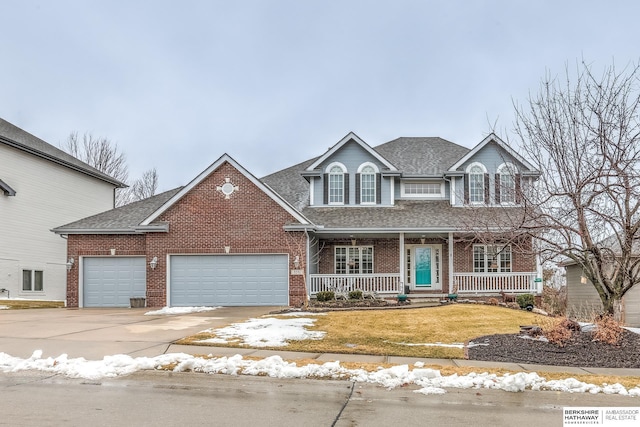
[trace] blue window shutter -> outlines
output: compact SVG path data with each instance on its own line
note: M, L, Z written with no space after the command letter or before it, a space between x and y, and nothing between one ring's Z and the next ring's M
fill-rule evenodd
M359 205L361 202L361 174L357 173L355 176L356 180L355 185L355 204Z
M500 205L501 201L501 191L500 193L501 187L500 189L501 183L500 178L500 174L496 173L495 176L495 203Z
M379 174L376 174L376 204L381 204L381 174L377 173Z
M344 175L344 203L345 205L349 204L349 188L350 190L349 183L349 175L350 174L346 173Z
M329 174L325 173L323 176L323 204L326 205L328 204L329 193L328 188L329 178Z

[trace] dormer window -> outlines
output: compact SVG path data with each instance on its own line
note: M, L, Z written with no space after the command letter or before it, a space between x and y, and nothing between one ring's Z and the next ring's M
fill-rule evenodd
M333 163L327 167L325 177L325 194L326 198L325 203L331 205L341 205L347 203L345 191L348 187L348 181L346 173L346 168L341 163Z
M380 184L379 173L377 166L369 162L364 163L358 168L356 176L356 204L371 205L379 203Z
M516 204L516 178L518 171L514 164L504 163L498 167L496 177L496 202L502 204Z
M360 199L362 204L374 204L376 200L376 173L372 166L367 166L362 169L360 176L360 181L361 183L360 188L361 192Z
M487 188L485 188L485 180L486 168L481 163L473 163L467 168L468 178L468 188L469 202L472 204L478 204L485 203L485 197Z

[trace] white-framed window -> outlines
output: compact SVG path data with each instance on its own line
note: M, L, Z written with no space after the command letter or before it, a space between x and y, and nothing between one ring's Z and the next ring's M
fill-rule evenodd
M335 274L373 274L373 246L336 246L335 250L334 268Z
M25 269L22 271L23 275L23 282L22 291L43 291L43 271L39 270L29 270Z
M473 246L473 271L482 273L503 272L512 272L512 255L511 246L487 245L482 245L478 244Z
M504 163L498 167L497 172L499 175L499 182L495 183L499 186L499 191L500 197L499 202L502 204L514 204L516 201L516 176L518 172L516 166L510 163Z
M444 186L442 182L436 181L411 181L402 183L402 197L417 198L444 198Z
M485 167L480 163L471 163L467 169L467 172L469 176L469 202L477 204L485 202L485 174L487 171Z
M345 178L346 168L340 164L333 164L328 166L328 204L344 204L345 182Z
M370 165L366 165L361 169L360 174L360 204L376 204L376 170Z

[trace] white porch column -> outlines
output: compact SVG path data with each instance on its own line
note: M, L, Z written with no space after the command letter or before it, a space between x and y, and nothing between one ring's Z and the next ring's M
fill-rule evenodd
M398 290L400 294L404 293L404 286L406 282L405 254L405 250L404 233L400 231L399 236L399 261L400 283L399 285L400 289Z
M448 271L449 289L449 293L453 293L454 279L454 260L453 256L454 252L453 243L453 232L449 232L448 235Z

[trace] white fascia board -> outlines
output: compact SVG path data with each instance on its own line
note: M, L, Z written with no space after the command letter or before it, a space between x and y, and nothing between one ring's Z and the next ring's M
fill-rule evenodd
M338 150L349 141L353 139L357 143L369 153L389 169L389 171L399 171L396 167L383 157L353 132L349 132L348 134L332 147L323 155L317 159L314 163L309 166L305 171L312 171L318 167L323 162L334 154Z
M470 151L453 165L449 168L448 172L454 172L478 152L491 141L495 142L509 154L516 159L528 169L533 172L534 171L539 173L533 165L531 164L496 135L492 132Z
M148 217L140 223L140 226L146 226L155 220L188 193L201 182L217 169L225 162L228 162L261 190L293 216L295 219L304 224L311 222L301 214L269 187L253 175L227 154L225 153L189 183Z

